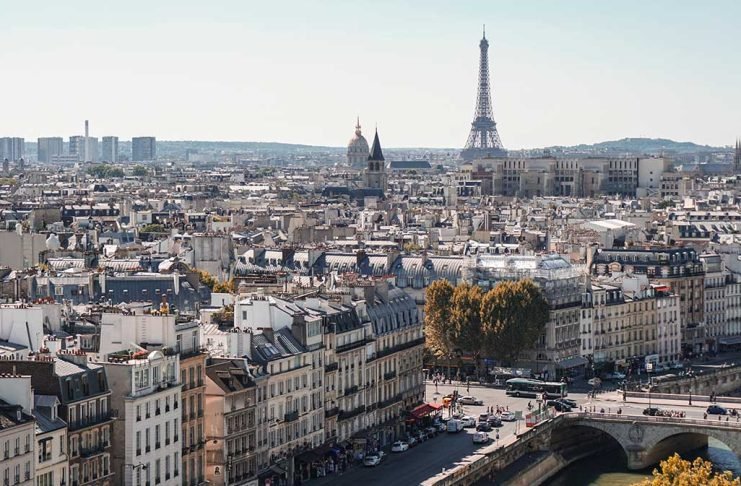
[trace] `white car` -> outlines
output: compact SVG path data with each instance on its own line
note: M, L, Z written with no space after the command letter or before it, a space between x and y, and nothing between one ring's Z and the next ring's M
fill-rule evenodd
M483 444L488 443L490 439L489 435L485 432L477 432L473 435L472 439L474 444Z
M465 405L483 405L483 401L475 398L476 397L470 396L463 396L458 399L458 403Z
M477 423L475 418L470 416L463 416L461 420L462 423L464 428L467 428L476 427Z
M378 453L371 453L367 455L366 455L363 461L364 466L369 467L374 467L380 464L382 457L382 455Z
M391 447L392 452L403 452L408 450L410 445L406 442L402 441L397 441L392 444L392 449Z
M503 421L507 422L511 422L516 420L514 412L506 411L500 415L500 420Z

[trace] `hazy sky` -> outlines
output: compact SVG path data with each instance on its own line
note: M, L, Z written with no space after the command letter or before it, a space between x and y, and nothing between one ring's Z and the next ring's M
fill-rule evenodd
M474 110L481 26L485 23L490 46L495 116L504 145L512 149L593 142L628 137L661 137L718 145L730 145L741 132L741 0L504 1L266 0L130 0L114 2L63 0L0 0L0 87L0 136L68 136L82 133L83 119L90 118L92 135L156 136L160 139L275 141L342 146L351 138L356 114L369 138L376 123L384 146L461 147L465 142Z

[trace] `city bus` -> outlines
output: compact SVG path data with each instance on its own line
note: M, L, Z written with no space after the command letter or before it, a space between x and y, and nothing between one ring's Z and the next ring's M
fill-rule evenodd
M567 396L567 384L560 382L548 382L537 380L518 378L514 378L506 381L506 394L510 396L520 397L539 398L544 394L547 399L562 398Z

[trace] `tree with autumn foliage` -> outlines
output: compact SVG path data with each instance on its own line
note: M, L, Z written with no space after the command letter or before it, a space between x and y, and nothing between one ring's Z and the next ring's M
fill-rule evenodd
M522 351L533 347L544 330L549 318L549 306L541 290L532 280L525 279L516 281L502 281L484 295L481 304L481 320L482 336L486 353L507 364L514 364Z
M478 364L484 349L482 336L481 313L481 305L484 294L479 286L464 283L457 286L454 290L452 296L452 304L450 322L452 328L454 348L466 353L473 357L478 372Z
M450 355L454 348L454 333L451 324L451 313L454 288L447 280L437 280L427 287L425 294L424 319L424 329L426 346L434 356L438 357Z
M692 485L715 486L741 486L741 478L735 478L730 471L714 472L711 463L701 458L697 458L692 462L683 459L676 453L660 463L659 469L654 469L652 477L633 484L633 486L688 486Z

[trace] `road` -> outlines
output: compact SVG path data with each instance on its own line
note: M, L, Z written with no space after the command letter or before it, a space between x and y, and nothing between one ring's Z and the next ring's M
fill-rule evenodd
M472 435L476 429L465 429L461 432L456 434L443 433L404 452L396 454L388 453L380 465L374 468L358 466L354 466L341 476L335 475L309 481L307 485L315 486L334 485L352 485L407 486L416 485L442 471L443 468L449 469L468 456L474 454L477 450L495 445L496 429L489 433L492 440L488 445L473 444ZM465 386L439 385L436 394L434 385L429 384L426 388L427 400L431 402L436 398L439 404L443 396L457 389L461 395L469 394L484 401L483 406L463 406L464 413L476 417L486 411L487 406L499 406L514 411L521 410L525 416L529 399L508 397L502 389L497 389L474 386L470 386L470 392L466 392ZM505 422L499 430L500 442L514 435L516 427L521 431L525 430L524 420L518 423ZM581 402L587 399L585 393L578 393L570 397Z
M456 434L443 433L402 453L394 454L389 452L380 465L374 468L358 466L353 466L341 476L333 475L309 481L307 485L315 486L334 485L351 485L406 486L415 485L441 472L443 468L449 469L478 450L493 445L496 431L489 432L492 442L488 445L473 445L472 440L473 429L465 429L461 432ZM502 389L473 386L467 391L465 386L438 385L437 393L435 385L429 384L425 387L427 400L441 402L443 396L457 389L461 395L471 395L484 401L483 406L464 406L464 413L476 417L490 406L507 408L511 411L522 411L524 416L527 412L527 405L532 399L508 397ZM632 399L627 403L622 401L622 395L618 392L604 392L593 399L588 397L586 392L575 392L569 391L569 398L576 401L583 407L593 407L598 412L603 408L608 412L616 412L619 407L625 415L641 415L643 410L648 406L648 400ZM696 402L691 406L684 401L653 400L652 406L668 410L684 411L687 418L701 419L708 404ZM512 422L505 422L499 432L501 442L512 438L517 426L520 432L526 429L522 420L518 425ZM717 420L717 416L710 416L709 420Z

